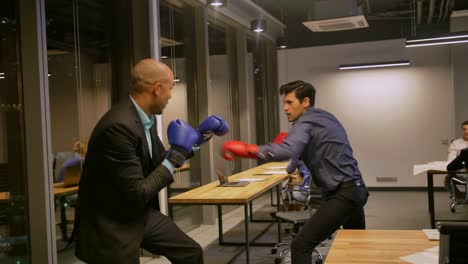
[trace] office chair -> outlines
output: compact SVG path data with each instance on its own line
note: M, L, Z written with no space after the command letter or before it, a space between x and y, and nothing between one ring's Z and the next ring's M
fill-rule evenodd
M467 204L468 202L468 181L466 177L456 177L459 175L455 175L449 179L449 189L451 202L450 207L451 213L456 212L455 206L458 205L463 204Z
M282 221L292 224L293 227L290 233L293 239L295 234L299 232L301 227L303 226L320 205L322 198L317 186L316 187L310 177L310 182L308 187L303 189L298 189L296 184L288 183L282 191L282 197L286 197L287 204L297 204L303 206L303 210L297 211L285 211L275 212L274 217L279 220L280 225ZM272 248L271 253L276 254L275 263L277 264L281 263L286 255L290 250L290 243L278 243ZM323 258L320 252L315 249L311 253L317 257L315 263L319 264L323 262ZM290 229L285 229L288 234ZM279 248L284 248L278 252Z
M468 223L456 222L438 222L437 227L440 233L439 254L439 263L447 264L464 264L468 263L468 254L466 254L466 250L468 247Z

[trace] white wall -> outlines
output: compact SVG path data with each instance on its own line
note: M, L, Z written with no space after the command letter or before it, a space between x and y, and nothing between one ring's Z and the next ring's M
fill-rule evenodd
M454 136L454 95L452 80L450 46L438 46L406 49L403 40L383 41L307 48L279 51L279 84L299 79L312 83L317 89L316 107L324 109L334 114L342 123L346 129L367 186L426 186L426 178L424 174L417 176L412 175L413 165L439 160L447 160L447 145L443 143ZM411 66L407 67L345 71L338 71L339 64L388 61L410 59ZM281 130L287 130L288 124L285 116L281 114ZM377 178L388 178L396 177L398 182L377 182ZM435 180L436 185L441 185L442 177Z
M452 48L453 74L454 87L455 99L455 124L456 138L460 137L461 133L461 125L464 121L468 120L468 45L464 44L453 45Z

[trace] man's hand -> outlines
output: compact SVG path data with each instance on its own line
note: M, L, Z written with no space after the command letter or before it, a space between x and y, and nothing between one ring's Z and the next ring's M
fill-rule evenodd
M287 132L280 132L275 138L273 141L273 143L278 144L282 143L286 138L287 138L288 134Z
M192 151L193 146L198 142L199 142L201 137L200 133L193 128L187 123L182 120L178 119L171 122L168 127L167 131L168 141L171 146L168 152L166 157L169 161L173 163L176 168L182 166L185 161L189 156Z
M224 158L228 160L234 160L234 156L245 158L257 159L257 153L259 152L259 148L257 145L253 144L249 144L239 141L231 140L229 141L225 141L222 147L222 153Z
M229 126L228 124L222 117L214 115L211 115L202 122L199 127L198 130L202 137L196 145L200 145L210 140L213 135L213 134L217 136L222 136L229 132Z

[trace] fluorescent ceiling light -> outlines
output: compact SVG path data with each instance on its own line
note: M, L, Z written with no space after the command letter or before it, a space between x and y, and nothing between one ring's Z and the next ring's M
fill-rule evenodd
M4 76L5 73L4 72L0 72L0 76Z
M287 46L287 42L285 37L281 37L277 39L277 47L279 47L281 49L285 49Z
M406 47L410 48L411 47L431 46L438 45L456 44L461 43L466 43L468 42L468 38L464 39L456 39L448 41L443 41L429 42L431 41L422 42L408 43L407 41Z
M221 6L226 5L226 1L228 0L210 0L206 1L212 6L216 7L220 7Z
M457 32L439 36L426 38L412 39L408 39L405 44L406 47L418 47L425 46L442 45L451 44L464 43L468 42L468 33L467 31L463 31L461 32Z
M169 57L167 56L161 56L161 59L167 59Z
M402 60L400 61L394 61L386 62L372 63L354 64L340 65L339 68L341 70L363 69L372 68L392 67L408 66L410 65L410 60Z
M181 79L180 78L176 76L173 81L176 83L181 81Z
M251 21L251 30L258 33L262 32L266 30L266 21L263 19L255 19Z

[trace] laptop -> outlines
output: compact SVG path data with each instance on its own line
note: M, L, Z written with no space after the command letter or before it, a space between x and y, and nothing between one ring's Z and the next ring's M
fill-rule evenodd
M227 175L226 177L221 171L217 170L218 177L220 184L219 186L224 187L241 187L245 186L249 184L249 182L245 181L238 181L230 182Z

